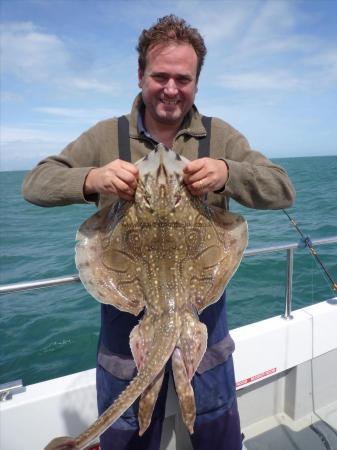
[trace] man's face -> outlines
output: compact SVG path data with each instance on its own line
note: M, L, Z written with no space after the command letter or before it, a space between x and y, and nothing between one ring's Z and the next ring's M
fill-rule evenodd
M144 74L139 71L139 86L142 90L142 96L146 107L145 112L145 120L148 128L152 124L166 124L178 128L186 114L192 107L197 89L197 82L196 78L197 68L197 55L191 44L180 44L158 45L148 51L146 59L146 66Z

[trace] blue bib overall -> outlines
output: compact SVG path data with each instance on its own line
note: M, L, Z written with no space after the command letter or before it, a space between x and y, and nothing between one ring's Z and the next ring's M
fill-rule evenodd
M211 447L217 450L241 450L242 444L239 416L237 408L234 371L232 356L234 349L234 343L228 332L225 292L216 303L208 307L200 316L200 320L207 325L208 333L208 348L192 380L196 404L196 419L191 439L193 450L207 450ZM122 312L110 305L101 305L101 328L97 360L97 397L99 414L103 413L126 387L131 379L136 375L136 368L129 345L129 337L131 330L137 325L142 313L138 317ZM138 437L138 400L101 436L101 450L159 450L164 416L170 366L168 363L163 383L153 414L151 424L142 437ZM130 160L128 126L125 116L119 120L119 146L125 154L120 154L121 159ZM209 155L210 131L210 118L206 118L204 125L207 131L207 136L199 147L199 157Z

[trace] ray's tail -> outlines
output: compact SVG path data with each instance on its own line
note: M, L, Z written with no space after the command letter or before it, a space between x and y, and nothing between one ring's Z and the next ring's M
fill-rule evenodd
M148 357L149 364L141 370L114 402L98 419L74 440L74 449L78 450L82 450L91 442L100 435L127 410L142 393L146 388L159 373L169 359L175 347L179 334L179 327L172 325L172 321L166 319L164 324L162 323L154 340L154 345Z

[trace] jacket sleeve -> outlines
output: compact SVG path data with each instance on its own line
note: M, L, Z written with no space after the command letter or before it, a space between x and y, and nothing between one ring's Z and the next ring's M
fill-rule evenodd
M285 170L281 167L274 164L259 152L251 150L248 142L243 135L237 132L228 141L226 147L225 156L221 158L226 162L229 170L229 178L222 193L232 198L241 204L248 207L258 209L279 209L291 207L295 199L295 190Z
M58 156L51 156L41 161L32 171L28 173L23 182L22 191L24 198L31 203L41 206L59 206L78 203L98 202L98 196L94 195L87 198L84 195L83 188L86 176L91 169L99 165L99 151L98 146L92 136L96 134L93 127L67 146Z

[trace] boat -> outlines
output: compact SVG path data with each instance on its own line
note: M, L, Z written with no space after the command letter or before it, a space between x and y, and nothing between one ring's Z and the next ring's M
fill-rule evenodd
M287 252L287 270L284 314L230 330L236 345L234 360L237 383L237 393L245 450L337 450L337 297L333 296L310 306L292 311L293 256L300 243L290 243L282 245L246 250L244 257L281 252ZM0 448L6 450L40 450L55 436L76 436L97 418L95 382L95 368L82 372L26 386L18 380L0 386ZM187 432L182 422L174 388L170 381L161 446L161 450L191 450L191 446ZM0 293L8 293L79 281L78 275L71 276L0 286ZM337 236L311 241L314 246L337 244ZM98 442L94 442L90 448L99 450Z

